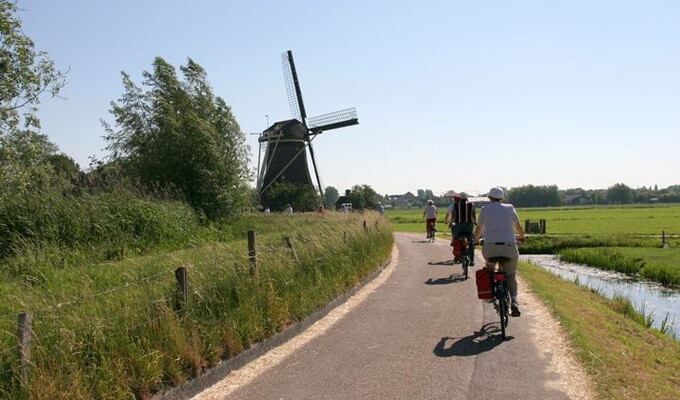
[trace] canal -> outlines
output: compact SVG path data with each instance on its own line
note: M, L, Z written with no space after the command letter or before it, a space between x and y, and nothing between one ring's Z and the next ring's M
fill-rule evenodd
M670 332L680 341L680 290L667 288L657 283L643 280L613 271L607 271L581 265L562 262L554 255L522 255L521 259L542 267L566 280L573 281L577 280L581 285L596 290L602 295L610 299L618 295L629 299L634 305L635 309L646 316L651 315L654 327L659 329L665 319L667 326L671 326Z

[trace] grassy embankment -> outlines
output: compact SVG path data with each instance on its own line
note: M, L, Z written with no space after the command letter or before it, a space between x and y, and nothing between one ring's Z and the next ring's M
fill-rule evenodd
M644 320L625 299L607 300L596 293L571 282L567 282L539 267L523 263L519 270L532 289L548 305L567 333L579 360L595 383L599 399L630 399L651 400L680 398L680 342L647 327Z
M209 367L294 324L357 284L388 258L392 242L390 223L373 213L250 216L225 226L209 226L180 203L152 202L121 195L72 198L57 196L9 204L0 207L0 230L4 248L0 262L0 295L4 300L0 305L0 398L142 398L195 377ZM28 380L21 384L16 350L17 313L30 311L34 317ZM188 270L189 304L180 310L174 272L181 265ZM258 273L253 277L247 255L246 231L256 229L258 242ZM297 256L283 243L283 236L291 237Z
M629 398L642 399L680 399L680 343L653 329L649 329L650 321L636 311L629 301L623 298L607 300L595 292L559 278L536 266L523 262L519 270L531 287L547 304L564 327L579 359L595 382L598 398L609 399ZM680 272L680 255L677 236L680 232L680 204L649 207L619 207L518 209L521 219L546 219L548 234L531 236L520 251L527 253L559 253L562 257L586 264L639 274L654 280L677 283ZM424 232L421 210L400 210L389 214L396 231ZM675 236L669 239L670 248L662 250L660 235L662 231ZM439 234L448 237L447 229L440 229Z

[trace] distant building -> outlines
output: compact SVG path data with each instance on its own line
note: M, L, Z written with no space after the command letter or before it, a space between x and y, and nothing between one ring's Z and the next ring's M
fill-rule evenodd
M587 196L581 195L564 195L564 204L567 205L586 205L590 203L590 202Z

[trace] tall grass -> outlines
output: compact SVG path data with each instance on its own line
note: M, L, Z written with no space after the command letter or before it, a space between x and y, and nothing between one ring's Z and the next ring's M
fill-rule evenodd
M221 230L217 240L195 241L174 251L149 253L106 262L93 262L72 268L42 266L42 279L31 283L19 277L0 285L0 295L7 300L0 315L0 398L147 398L159 391L191 379L223 359L233 356L305 317L352 287L377 268L389 256L392 240L390 223L376 213L321 214L253 216L244 218ZM28 385L19 385L14 335L16 314L22 311L32 311L35 321ZM185 308L178 310L174 269L180 266L188 268L190 300ZM253 228L258 232L258 275L251 275L244 231ZM297 253L298 262L281 239L290 236Z
M193 240L216 235L206 225L204 220L186 204L174 201L160 201L144 199L127 192L106 193L95 195L70 196L55 192L39 192L4 197L0 205L0 265L4 271L12 273L30 273L38 264L46 264L65 268L74 267L86 262L119 260L128 256L141 254L153 249L169 249L187 245Z

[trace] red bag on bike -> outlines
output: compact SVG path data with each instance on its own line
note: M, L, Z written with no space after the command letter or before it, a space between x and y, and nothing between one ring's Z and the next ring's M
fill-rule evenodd
M478 299L490 299L493 297L492 288L492 283L491 274L487 268L483 268L475 271L476 277L476 283L477 287Z
M457 239L453 239L452 246L453 244L453 251L454 257L458 259L461 257L462 253L462 241Z

